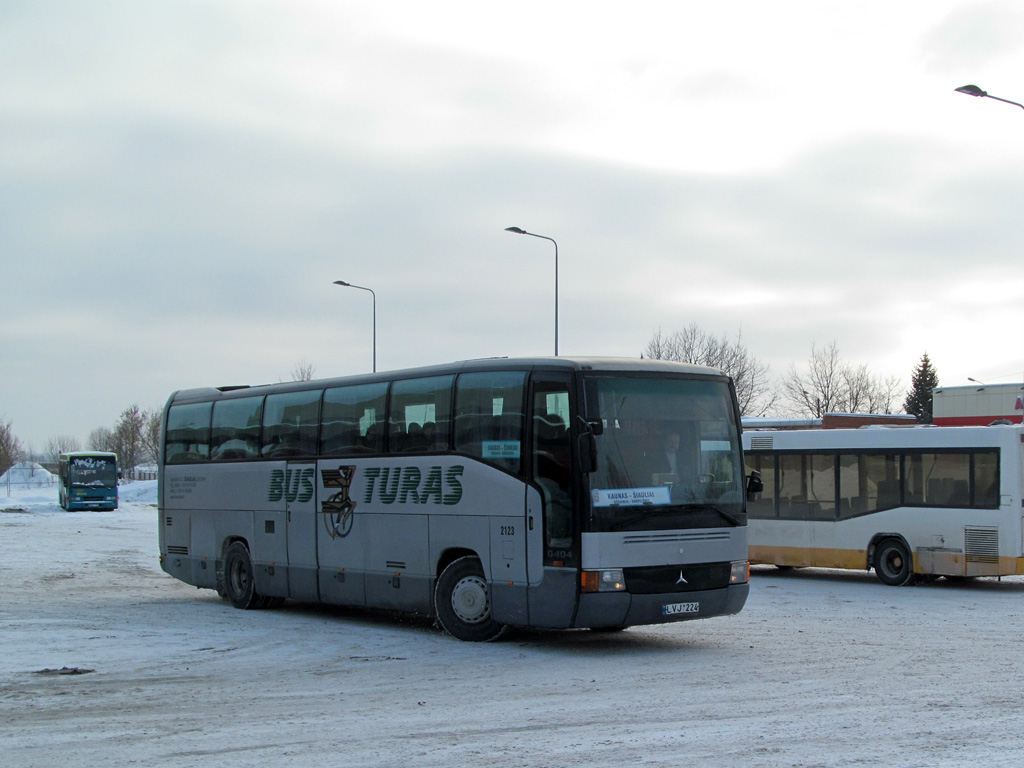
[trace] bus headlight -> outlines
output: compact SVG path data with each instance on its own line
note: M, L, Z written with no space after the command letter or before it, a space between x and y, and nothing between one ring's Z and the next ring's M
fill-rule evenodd
M625 591L625 583L622 569L607 569L596 571L581 571L581 591L585 593L617 591Z
M749 582L749 561L736 561L731 564L730 579L729 584L740 584Z

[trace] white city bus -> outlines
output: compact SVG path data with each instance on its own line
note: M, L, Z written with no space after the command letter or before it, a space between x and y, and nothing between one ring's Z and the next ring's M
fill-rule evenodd
M751 562L786 567L803 566L874 570L881 581L895 587L942 575L948 578L1024 574L1022 543L1022 428L1010 426L936 427L745 431L743 441L747 471L759 471L765 489L748 502Z
M173 393L165 409L159 496L161 565L166 572L192 585L216 589L238 609L278 605L283 598L405 611L434 616L443 629L462 640L490 640L508 626L614 628L738 613L748 597L745 497L738 412L730 379L713 369L659 361L561 357L484 360L339 379L260 386L195 389Z

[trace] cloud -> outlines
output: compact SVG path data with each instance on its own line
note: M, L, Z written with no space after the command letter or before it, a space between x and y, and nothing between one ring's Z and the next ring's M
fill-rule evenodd
M956 8L934 26L923 39L921 47L931 72L953 75L961 74L972 69L978 70L1017 50L1024 30L1024 15L1016 4L1003 0L993 0L989 2L969 3Z

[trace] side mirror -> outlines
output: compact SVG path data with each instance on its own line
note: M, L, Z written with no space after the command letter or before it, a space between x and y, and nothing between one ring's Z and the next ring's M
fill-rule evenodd
M753 501L756 495L763 492L764 488L763 480L759 471L755 470L748 476L746 489L747 501Z

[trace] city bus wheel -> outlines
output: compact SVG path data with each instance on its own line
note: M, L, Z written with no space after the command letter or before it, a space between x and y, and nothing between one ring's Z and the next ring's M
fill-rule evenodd
M899 539L885 539L877 545L875 553L874 564L876 575L884 584L892 586L904 586L913 583L914 578L912 558L906 547Z
M261 607L265 600L256 592L254 573L248 549L243 542L234 542L227 550L224 561L223 583L224 597L235 607L241 609L252 609Z
M490 588L486 581L481 563L476 558L467 556L455 560L445 568L438 579L435 589L435 609L438 621L443 630L457 639L468 641L489 641L499 638L507 628L493 619Z

